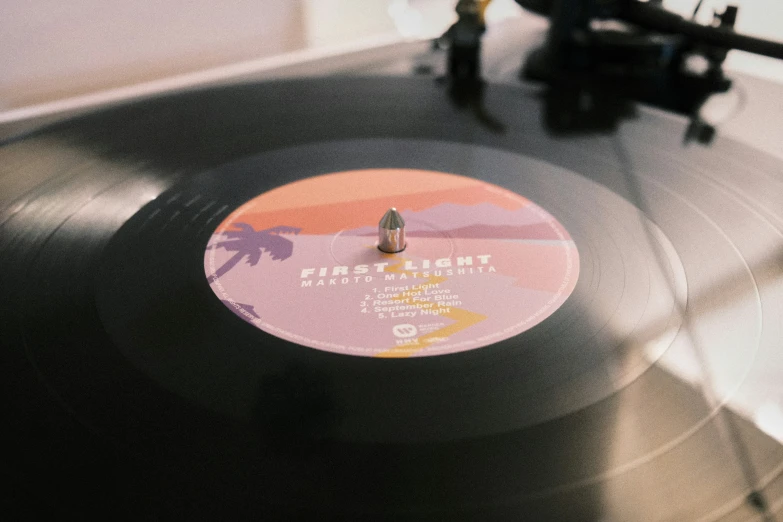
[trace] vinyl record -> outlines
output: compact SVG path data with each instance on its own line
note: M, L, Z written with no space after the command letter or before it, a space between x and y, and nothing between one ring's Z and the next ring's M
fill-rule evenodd
M725 138L710 147L682 146L683 121L646 110L613 134L558 139L542 129L539 100L512 87L488 86L480 105L458 105L429 80L389 78L288 81L205 89L115 107L8 142L0 148L0 248L6 424L14 443L5 456L15 480L9 501L37 512L131 518L234 518L418 520L767 520L781 510L783 453L774 419L783 400L772 368L780 364L783 310L783 169L778 161ZM379 219L392 206L405 218L408 247L397 255L375 249Z

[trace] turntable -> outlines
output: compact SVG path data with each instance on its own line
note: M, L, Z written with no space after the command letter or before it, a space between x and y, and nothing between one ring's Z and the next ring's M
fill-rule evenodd
M119 519L444 520L777 520L783 513L783 178L776 104L755 94L775 86L740 76L748 102L733 119L720 124L702 118L703 98L693 97L687 111L629 88L610 100L591 70L551 97L565 67L543 68L549 87L518 78L523 53L555 38L545 23L526 18L506 22L480 36L479 54L454 54L456 41L412 42L325 59L311 66L324 76L298 75L304 64L248 76L55 115L42 114L7 127L0 154L0 272L5 430L4 466L12 485L2 496L16 513Z

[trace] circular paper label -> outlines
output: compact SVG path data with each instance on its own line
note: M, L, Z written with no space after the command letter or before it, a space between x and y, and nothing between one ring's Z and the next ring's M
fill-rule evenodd
M260 195L235 210L215 230L205 251L205 273L215 294L242 319L275 336L315 349L356 356L397 357L440 355L484 347L523 332L544 320L562 305L575 286L579 268L578 251L566 230L554 217L524 197L497 186L472 178L436 172L405 169L375 169L328 174L293 182ZM377 248L379 220L391 206L397 208L405 222L406 250L388 255Z

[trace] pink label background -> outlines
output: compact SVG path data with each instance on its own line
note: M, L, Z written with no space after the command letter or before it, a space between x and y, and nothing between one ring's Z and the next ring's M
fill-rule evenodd
M400 357L447 354L486 346L521 333L544 320L562 305L575 287L579 268L578 253L567 232L551 215L525 198L494 185L450 174L407 170L404 174L426 177L433 185L444 179L458 186L463 180L473 198L489 200L467 205L449 201L439 192L429 208L405 208L404 196L391 197L407 223L408 249L396 255L383 254L375 246L378 220L384 211L366 216L366 225L331 233L308 234L306 223L298 233L282 232L275 241L290 241L292 248L289 258L273 259L273 251L262 250L254 266L248 256L210 283L214 293L239 316L270 334L313 348L350 355ZM383 294L386 287L415 286L433 280L408 272L406 280L400 280L402 262L409 261L420 268L424 259L451 258L454 265L458 256L472 256L474 273L448 277L438 283L438 290L450 290L460 303L453 313L470 315L474 321L443 339L424 345L402 345L392 329L398 324L411 324L421 330L437 330L460 323L459 318L416 313L414 317L378 317L377 313L361 313L362 307L372 311L374 300L392 301L389 297L375 298L373 287ZM261 195L240 207L218 227L205 250L205 275L211 276L238 252L224 247L235 239L224 234L237 230L236 223L251 223L254 231L261 229L256 215L265 213L265 200L278 208L267 195L281 190L290 201L306 203L313 191L306 179ZM399 182L400 171L394 168L333 174L312 178L319 187L333 179L336 186L373 185L357 191L366 193L376 187L382 200L384 183ZM370 264L368 274L318 277L319 267L352 266ZM318 212L312 205L301 205L301 214ZM373 263L389 263L384 273L377 273ZM315 268L315 274L302 278L302 269ZM264 229L291 224L263 222ZM491 255L486 265L480 264L479 255ZM359 197L363 206L375 197ZM385 281L388 273L394 273L397 281ZM341 201L349 213L352 202ZM301 287L304 280L312 280L312 286ZM349 278L349 284L340 284L344 276ZM380 209L389 203L379 200ZM325 286L315 286L322 278Z

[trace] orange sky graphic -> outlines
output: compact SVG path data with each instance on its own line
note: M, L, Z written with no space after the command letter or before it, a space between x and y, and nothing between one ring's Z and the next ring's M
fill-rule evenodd
M373 175L376 171L356 171L323 177L328 179L312 178L271 191L249 203L251 208L242 207L244 212L239 218L232 214L224 223L235 222L245 222L259 230L281 225L300 228L303 234L322 235L369 226L375 227L388 208L395 207L399 211L420 211L445 203L470 206L482 203L489 203L508 210L516 210L526 205L524 198L512 199L501 193L485 190L482 182L468 178L449 175L436 176L442 182L434 183L431 176L418 176L404 171L395 171L391 175L385 171L383 176ZM384 192L383 196L377 198L378 192ZM389 186L393 178L394 184Z

